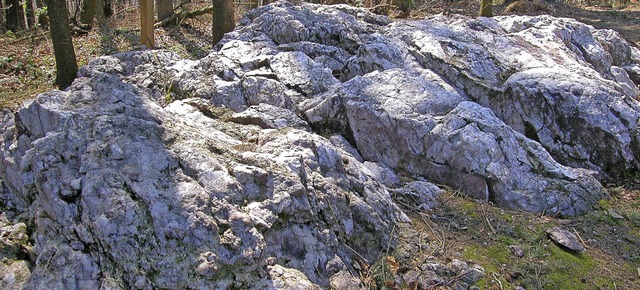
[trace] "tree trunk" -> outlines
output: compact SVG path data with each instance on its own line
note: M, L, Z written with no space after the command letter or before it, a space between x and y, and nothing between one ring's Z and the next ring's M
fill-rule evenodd
M415 8L413 0L390 0L390 3L399 9L402 13L408 15Z
M3 22L4 24L5 16L5 11L7 11L3 8L5 7L4 2L3 0L0 0L0 26ZM2 29L2 28L0 28L0 32L4 31Z
M492 0L482 0L481 2L480 11L479 15L485 17L491 17L493 16L492 11Z
M48 30L49 26L48 13L44 13L44 11L40 11L40 13L36 13L36 17L37 25L44 29ZM35 0L36 6L42 8L46 6L46 5L43 0Z
M162 21L172 16L174 12L173 9L173 0L156 0L157 2L157 13L158 21ZM174 25L175 25L175 22L170 22L166 24L169 26Z
M19 2L18 11L19 25L21 30L28 30L30 26L29 25L26 8L26 5L21 5L24 4L20 1L17 2Z
M108 18L112 16L113 15L112 0L103 0L103 9L105 18Z
M145 45L149 49L154 48L155 44L154 39L154 4L153 0L140 0L140 5L139 9L140 13L141 29L141 44Z
M34 28L37 22L36 15L37 8L38 8L35 0L26 0L26 9L27 23L29 27Z
M225 33L231 31L235 28L234 11L233 0L212 0L213 9L212 16L212 39L214 44L219 42L223 37Z
M96 19L101 21L105 19L104 6L103 0L96 0L95 13Z
M7 8L8 8L6 14L6 29L14 32L17 31L19 27L18 14L19 1L17 0L6 0Z
M82 5L82 10L80 16L80 22L83 24L88 24L86 25L92 26L96 13L97 0L83 0Z
M54 53L56 62L56 77L55 84L61 89L65 89L72 83L76 76L78 70L75 53L69 26L69 17L66 5L66 0L45 0L48 11L51 37L53 44Z

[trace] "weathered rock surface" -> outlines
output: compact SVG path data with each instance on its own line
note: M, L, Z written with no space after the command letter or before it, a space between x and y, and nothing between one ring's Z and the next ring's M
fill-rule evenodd
M576 252L583 252L585 249L578 239L578 238L575 234L564 228L557 226L547 230L547 234L552 241L561 246L569 250Z
M0 214L0 287L3 289L22 289L24 285L31 276L31 271L29 266L30 252L29 238L26 224L22 223L13 224L7 220L5 214Z
M638 77L640 70L640 53L611 31L599 31L570 19L522 16L472 19L456 16L435 16L424 20L391 22L388 18L346 6L293 5L281 2L249 12L236 30L228 34L210 55L198 61L184 60L167 51L132 52L98 58L80 70L80 76L69 90L48 92L14 112L3 111L0 117L1 202L15 220L31 225L34 267L26 288L94 289L213 288L299 288L358 287L357 261L374 259L396 242L392 228L409 220L397 204L426 210L436 205L433 198L440 190L430 182L444 184L500 206L565 215L585 214L605 193L597 178L614 177L638 166ZM435 269L455 268L457 276L473 267L433 265L403 278L429 286L444 278ZM464 283L473 284L483 273L475 268ZM413 276L431 274L426 281Z
M108 283L144 288L205 288L210 285L253 287L256 281L268 277L276 288L286 287L288 280L326 286L334 273L351 270L353 250L370 259L395 240L388 235L395 222L409 220L392 201L388 190L370 177L369 170L349 153L333 145L330 140L293 127L276 130L222 121L202 114L200 100L177 101L164 108L152 102L146 93L113 75L97 74L94 78L78 80L67 92L55 92L44 96L21 109L7 124L14 124L5 131L4 171L11 195L3 196L7 205L30 215L35 221L34 250L39 257L29 287L46 284L58 288L98 288Z

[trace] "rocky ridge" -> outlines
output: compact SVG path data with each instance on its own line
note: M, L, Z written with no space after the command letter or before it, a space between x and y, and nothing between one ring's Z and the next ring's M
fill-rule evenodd
M640 80L640 52L611 31L597 30L573 20L541 16L517 16L474 19L439 15L418 21L396 21L349 6L294 5L282 2L249 11L235 31L228 33L209 56L197 61L185 60L168 51L131 52L98 58L82 68L78 79L68 90L48 92L14 112L2 111L0 148L2 189L0 197L10 219L30 225L34 265L25 288L274 288L359 287L357 263L379 259L382 252L395 246L394 227L410 220L397 203L428 211L440 189L432 183L442 184L504 207L571 216L589 211L606 193L599 182L638 169L638 84ZM475 273L461 287L472 285L481 275L481 268L459 261L441 273Z

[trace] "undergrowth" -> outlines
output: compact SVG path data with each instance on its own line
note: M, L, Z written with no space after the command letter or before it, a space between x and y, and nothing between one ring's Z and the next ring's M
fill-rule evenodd
M411 214L412 224L406 227L404 231L425 233L422 235L401 235L397 249L388 255L397 258L399 271L406 271L417 264L411 261L439 261L445 263L455 258L482 265L486 275L475 285L481 289L515 289L519 286L528 289L640 289L640 227L637 221L640 210L640 191L623 189L619 187L609 191L619 191L611 199L600 202L600 209L589 214L571 219L558 219L538 214L498 208L489 203L481 202L466 197L455 191L448 191L439 197L439 204L433 211ZM578 254L569 252L553 243L547 236L546 230L555 226L561 226L577 234L586 248L585 252ZM389 257L385 257L375 263L367 278L372 288L394 288L387 287L394 272L389 266ZM406 245L416 244L416 238L426 245L425 250L413 252L411 260L402 259L402 252L406 250ZM522 250L520 255L516 254L515 248ZM614 217L613 212L620 213Z

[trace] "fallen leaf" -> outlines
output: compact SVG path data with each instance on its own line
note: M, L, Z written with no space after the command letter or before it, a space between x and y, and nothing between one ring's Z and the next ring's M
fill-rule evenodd
M396 261L395 257L391 256L387 256L386 261L389 267L390 271L393 275L396 275L400 266L398 262Z

